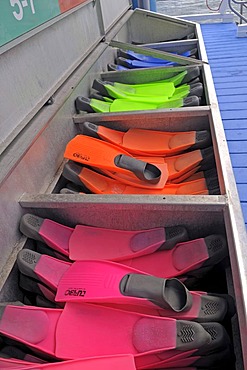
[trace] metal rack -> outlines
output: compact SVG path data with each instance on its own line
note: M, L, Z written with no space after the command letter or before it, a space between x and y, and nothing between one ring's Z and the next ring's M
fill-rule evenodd
M180 223L187 225L193 237L220 230L227 236L231 266L225 273L228 289L236 298L240 334L235 335L234 344L243 355L244 365L247 369L247 325L246 320L247 260L246 251L247 237L235 184L212 78L199 25L191 22L138 9L132 11L128 0L116 1L87 1L1 47L0 75L6 89L5 97L0 107L2 117L1 126L2 138L0 184L1 224L0 300L14 300L19 295L15 262L18 251L28 242L19 232L19 220L24 213L30 212L73 226L77 223L106 227L131 228L143 228ZM212 196L164 196L79 195L56 194L56 188L61 180L61 174L64 163L63 152L67 143L76 133L80 124L86 120L123 130L129 127L141 127L175 131L194 129L209 129L212 137L221 194ZM181 48L187 43L197 45L200 59L193 61L177 57L181 64L176 71L190 68L195 64L200 67L204 85L206 104L200 107L141 112L75 115L74 100L78 95L87 95L95 78L111 79L112 73L107 71L106 64L114 62L117 44L127 48L129 43L156 43L161 41L165 48ZM151 77L157 79L168 71L161 67ZM146 78L148 72L137 71L139 81ZM163 55L160 51L151 50L150 55ZM53 105L44 104L53 95ZM32 65L21 72L18 66ZM107 12L110 6L113 13ZM241 367L241 354L238 361ZM123 77L119 72L119 81ZM163 54L164 58L170 55Z

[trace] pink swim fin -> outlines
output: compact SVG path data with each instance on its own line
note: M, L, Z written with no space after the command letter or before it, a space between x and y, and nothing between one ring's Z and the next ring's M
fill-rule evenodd
M61 302L67 302L112 303L142 306L155 310L157 308L163 309L163 316L167 316L170 311L180 312L190 309L192 305L192 298L190 293L184 285L177 279L163 279L148 275L142 272L120 264L108 261L77 261L72 264L61 261L45 255L41 255L36 252L27 249L23 249L18 255L17 262L20 272L34 279L39 280L55 291L57 290L56 301Z
M230 338L224 327L220 324L216 322L209 322L207 323L203 323L201 324L211 337L211 341L210 341L198 350L194 350L186 351L181 353L173 351L162 352L150 355L148 354L142 357L136 358L136 365L138 369L153 369L174 367L179 366L179 367L187 365L197 365L201 367L211 368L214 364L215 359L215 355L222 353L222 351L228 350L231 342Z
M219 322L223 321L228 313L229 308L227 299L223 297L195 291L190 291L192 299L192 304L190 308L181 312L174 311L161 309L153 307L152 308L148 307L133 305L121 305L121 309L142 313L148 315L152 315L164 317L164 316L171 317L177 319L189 320L193 320L197 322L207 322L212 321ZM120 306L112 303L107 305L118 309Z
M170 250L160 250L147 256L143 256L126 260L122 260L121 263L155 276L166 278L187 276L185 275L196 276L203 271L207 271L225 258L228 254L227 244L225 238L221 235L216 234L214 235L210 235L204 238L201 238L185 242L178 243L175 247Z
M227 300L221 297L209 295L203 292L189 292L179 279L163 279L148 275L142 272L123 265L107 261L77 261L70 265L65 271L63 262L48 256L39 254L31 250L23 249L18 255L17 263L21 273L46 284L55 291L57 290L56 299L57 302L83 302L96 303L109 306L150 315L154 315L164 317L171 317L179 319L202 321L222 321L228 310L228 304ZM31 292L33 287L29 287L28 278L26 283L23 275L21 275L21 283L23 288ZM36 292L37 287L35 285L32 292ZM38 289L38 294L41 288L39 284Z
M16 369L23 370L82 370L93 370L97 369L106 370L116 370L116 368L120 370L135 370L136 368L133 355L124 355L107 356L97 357L93 357L82 359L71 360L51 363L39 364L34 363L15 359L11 358L0 358L0 365L2 370L12 370Z
M18 359L5 357L1 357L1 353L0 356L0 369L3 370L17 370L32 369L32 365L33 367L35 364L31 362Z
M146 230L130 231L100 228L83 225L77 225L74 229L60 224L48 219L44 219L30 214L26 214L21 218L20 229L23 234L31 238L44 242L52 248L70 257L71 260L90 260L94 259L99 260L106 260L119 261L152 253L161 248L170 249L179 242L188 240L187 230L183 226L165 227L155 228Z
M1 364L1 360L4 359L8 359L14 363L19 364L25 363L30 364L43 364L47 362L39 357L36 356L23 349L20 349L19 347L11 345L5 345L1 348L0 353L0 369L2 369Z
M211 340L210 336L199 323L149 316L118 310L97 305L74 303L67 303L64 309L42 309L37 307L27 306L2 305L0 312L0 333L40 352L45 353L60 359L73 359L98 356L116 355L128 353L137 356L169 350L177 350L184 351L202 347Z

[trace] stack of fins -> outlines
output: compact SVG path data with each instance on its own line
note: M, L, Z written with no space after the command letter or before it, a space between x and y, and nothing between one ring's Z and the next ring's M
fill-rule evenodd
M108 71L115 71L132 69L141 68L149 68L173 66L177 65L177 63L159 58L157 58L143 54L137 53L132 50L126 50L118 49L117 52L116 64L108 64ZM175 53L172 54L179 55L185 57L190 57L194 58L197 53L197 49L196 48L192 49L189 49L181 54Z
M64 193L87 192L98 194L115 194L186 195L196 195L219 194L219 186L215 164L213 149L211 145L211 137L209 131L166 132L133 128L123 132L87 122L82 125L83 134L78 135L67 144L64 157L69 160L65 165L63 171L63 176L70 182L68 186L60 191ZM70 183L79 186L79 190L74 187Z
M185 107L196 106L200 105L203 93L203 85L200 81L200 68L196 65L195 67L185 70L169 78L152 82L133 84L105 81L99 79L95 79L92 85L93 91L89 98L81 96L78 96L75 101L75 108L78 113L81 111L92 113L98 112L99 113L112 112L129 111L150 110Z
M0 330L2 342L0 346L0 361L1 369L49 369L92 370L98 368L109 370L119 368L124 370L147 369L221 369L233 362L231 340L223 324L235 313L233 300L229 295L189 290L187 283L191 278L198 280L227 258L227 244L223 235L215 234L196 239L190 239L186 228L182 225L131 231L101 228L78 224L75 228L68 227L49 219L44 219L31 214L26 214L21 219L20 230L24 235L33 240L33 249L24 249L18 253L17 264L19 272L19 285L24 294L23 302L0 304Z

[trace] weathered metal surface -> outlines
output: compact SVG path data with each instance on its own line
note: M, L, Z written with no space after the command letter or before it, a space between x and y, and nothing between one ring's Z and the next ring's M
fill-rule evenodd
M98 24L98 16L94 6L94 2L91 1L86 3L78 9L49 22L42 26L40 32L34 31L30 31L29 36L25 41L14 46L1 54L0 73L1 88L4 93L4 98L0 102L0 115L1 119L0 126L0 153L2 153L33 117L56 91L72 72L95 47L102 37L101 31ZM92 23L94 26L92 30Z

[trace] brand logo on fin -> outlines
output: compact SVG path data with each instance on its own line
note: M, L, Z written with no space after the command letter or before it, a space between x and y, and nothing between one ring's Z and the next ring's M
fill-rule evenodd
M67 289L65 292L65 296L79 296L84 297L86 293L86 290L82 289Z
M82 159L80 160L89 161L90 159L90 157L86 155L83 155L79 153L73 153L73 157L78 158Z

